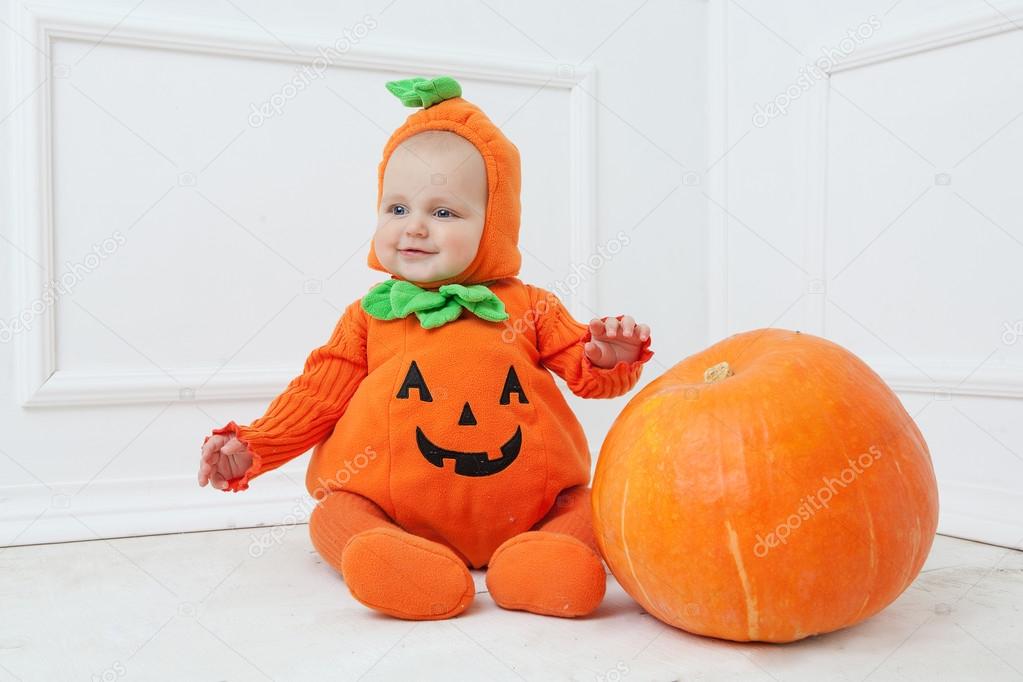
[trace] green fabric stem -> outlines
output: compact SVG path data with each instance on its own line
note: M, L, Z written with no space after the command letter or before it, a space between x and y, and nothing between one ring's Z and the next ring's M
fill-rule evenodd
M461 96L462 92L460 84L450 76L441 76L431 79L417 77L401 80L387 82L384 86L393 94L400 99L404 106L427 108L444 100Z

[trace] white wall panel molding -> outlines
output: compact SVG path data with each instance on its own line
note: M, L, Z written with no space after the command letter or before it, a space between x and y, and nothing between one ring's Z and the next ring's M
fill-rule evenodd
M979 14L972 8L958 16L946 16L942 21L860 47L848 57L823 70L825 75L809 94L806 146L804 253L804 268L810 273L804 301L805 331L827 337L827 284L829 275L825 267L825 246L827 233L828 127L831 80L835 75L855 69L868 68L893 60L931 50L949 49L968 41L981 39L1016 30L1023 21L1023 3L995 14L988 12ZM895 389L904 392L1016 398L1023 397L1023 367L969 367L955 358L931 360L908 358L909 363L878 358L867 362ZM806 49L805 53L814 55L822 41Z
M57 333L54 306L45 303L46 289L55 276L54 249L51 89L53 78L62 77L62 65L52 63L52 45L62 39L211 55L224 55L277 62L309 63L321 56L321 47L333 44L337 36L277 34L284 44L268 34L242 25L212 25L205 20L155 19L68 7L12 3L12 23L27 40L13 40L15 83L14 102L27 101L11 116L13 201L9 211L19 242L30 258L18 258L12 275L17 305L41 308L30 328L14 335L19 402L26 407L138 403L152 401L254 399L272 398L301 368L260 367L241 370L170 367L163 371L147 367L94 372L60 370L56 362ZM592 65L494 58L475 55L357 45L331 61L328 68L385 71L400 74L436 73L506 84L565 90L568 96L570 191L570 260L582 264L596 248L596 76ZM587 317L583 301L590 307L598 306L596 278L586 278L566 299L567 306L580 317Z

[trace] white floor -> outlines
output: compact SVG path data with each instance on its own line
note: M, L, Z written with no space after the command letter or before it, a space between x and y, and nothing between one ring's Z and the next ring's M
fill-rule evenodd
M341 579L313 550L304 525L5 548L0 551L0 680L372 680L411 679L522 680L856 680L1023 679L1023 553L940 536L920 577L894 605L858 627L790 645L736 644L693 636L665 625L644 613L609 576L607 599L592 617L569 620L501 610L485 594L484 573L474 571L479 593L470 609L457 619L414 623L381 616L353 601Z

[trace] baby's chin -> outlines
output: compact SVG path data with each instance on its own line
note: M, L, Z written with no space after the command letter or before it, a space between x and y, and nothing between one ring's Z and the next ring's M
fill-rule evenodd
M388 268L392 273L405 280L429 284L427 283L444 280L457 274L462 270L452 272L450 268L446 268L443 263L437 262L438 258L437 254L419 258L412 262L399 254L395 254Z

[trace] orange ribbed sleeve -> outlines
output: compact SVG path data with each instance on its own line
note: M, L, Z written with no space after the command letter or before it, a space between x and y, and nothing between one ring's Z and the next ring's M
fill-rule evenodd
M584 352L584 345L591 340L590 327L575 320L554 293L526 284L529 291L541 362L549 369L565 380L569 388L574 394L584 398L611 398L619 396L631 390L639 380L643 366L655 353L649 349L652 340L648 337L641 346L639 358L632 362L620 361L612 368L602 368L594 366ZM621 320L624 316L620 315L615 318ZM606 321L606 316L599 319Z
M239 426L233 421L213 430L211 435L233 434L253 452L253 461L249 469L240 477L229 479L226 491L238 492L247 489L249 480L282 465L305 452L329 435L345 411L352 396L367 372L366 323L359 299L346 308L327 343L315 349L309 354L301 374L293 379L281 394L272 401L263 415L247 426Z

